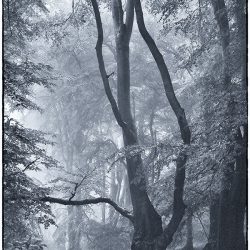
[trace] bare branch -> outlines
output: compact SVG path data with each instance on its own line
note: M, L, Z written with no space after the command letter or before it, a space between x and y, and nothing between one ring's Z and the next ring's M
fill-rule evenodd
M24 172L32 165L41 158L38 158L36 159L25 166L25 168L21 171Z
M163 57L158 48L155 42L151 36L148 32L145 26L142 8L140 0L133 0L135 8L138 27L140 32L150 51L154 58L160 73L163 83L166 95L171 107L173 110L177 118L181 134L182 139L184 144L190 145L191 138L191 134L185 114L184 110L181 106L176 97L173 87L169 72ZM185 177L185 166L187 158L186 149L184 148L177 157L176 164L175 187L174 193L173 212L171 219L167 227L159 237L159 239L156 244L158 244L160 249L164 249L171 243L173 236L177 229L185 213L186 206L183 201L183 192Z
M114 72L110 73L108 76L107 74L107 78L112 77L110 76L114 75Z
M104 198L102 197L90 199L78 200L68 200L57 198L47 196L40 199L40 200L44 202L55 203L65 205L73 205L78 206L85 205L102 203L106 203L110 205L118 212L123 216L127 218L132 222L134 221L133 215L128 211L124 209L119 206L115 202L108 198Z
M186 206L183 201L183 192L185 177L185 165L187 158L187 156L185 152L181 152L176 161L176 165L175 184L174 195L173 210L173 214L169 223L167 227L164 231L165 242L163 243L167 245L171 243L173 235L177 230L180 223L185 213L185 210Z
M55 203L68 206L80 206L89 205L93 204L106 203L110 205L118 212L123 216L130 220L133 224L134 222L134 218L131 212L127 211L126 209L122 208L117 204L115 202L108 198L101 197L89 199L79 200L69 200L47 196L43 197L35 197L25 196L9 197L5 196L4 198L4 202L14 201L19 200L29 200L40 201L44 202Z
M86 179L87 175L85 175L80 182L81 183L75 183L75 187L73 193L72 191L72 195L69 199L70 202L75 196L77 191L77 190L82 184L85 179Z

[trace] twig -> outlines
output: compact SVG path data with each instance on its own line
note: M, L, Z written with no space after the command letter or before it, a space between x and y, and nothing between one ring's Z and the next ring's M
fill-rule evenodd
M31 162L27 165L26 164L25 168L21 171L24 172L33 164L38 160L41 158L38 158L36 159L35 160Z
M73 195L69 198L69 202L70 201L75 197L77 190L79 187L87 177L87 175L85 175L80 182L81 183L75 183L75 185L74 192L70 194L72 194Z
M106 76L108 78L113 75L114 75L114 72L110 73L110 74Z
M196 212L197 215L194 217L198 218L199 221L202 227L204 233L207 239L208 239L208 236L204 226L198 214Z

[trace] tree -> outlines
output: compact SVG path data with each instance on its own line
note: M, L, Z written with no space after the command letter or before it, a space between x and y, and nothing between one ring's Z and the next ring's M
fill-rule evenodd
M206 64L202 66L205 70L204 74L204 78L199 80L204 83L204 89L203 112L206 130L204 131L206 143L209 147L213 144L219 149L215 155L208 147L205 151L209 159L210 152L217 166L214 172L222 181L221 188L220 216L217 217L215 207L219 207L213 203L218 203L218 182L214 182L211 187L215 188L211 197L211 228L210 235L215 239L212 241L219 241L218 249L244 249L245 245L244 238L244 214L246 201L245 186L246 160L244 151L245 147L243 142L243 138L247 133L245 126L246 122L245 118L246 104L245 99L246 95L245 88L245 55L243 51L245 51L245 9L243 1L228 1L226 6L224 1L215 1L201 2L197 3L197 8L189 13L189 5L192 1L175 1L158 6L153 0L152 9L157 12L162 11L165 25L167 32L172 29L174 25L169 24L170 17L177 15L181 11L185 12L184 18L176 21L174 29L178 32L182 32L187 37L191 39L191 42L198 43L198 48L190 57L190 61L185 65L189 65L189 70L197 69L197 62L202 63L199 59L208 55L208 58L213 58L214 51L211 50L220 44L222 49L217 50L215 63L212 69ZM237 195L237 206L232 197L236 190ZM205 167L209 169L213 165L210 160ZM218 218L220 225L216 225L213 218ZM238 170L234 170L240 158L241 158ZM220 126L220 131L216 128L216 124ZM218 30L212 27L218 26ZM241 63L237 67L237 61ZM217 235L218 226L220 231ZM198 32L193 32L195 28ZM197 71L201 71L201 66ZM213 107L213 102L217 104ZM237 142L237 138L242 138ZM237 183L236 179L241 180ZM222 147L218 144L225 145ZM214 131L210 130L214 127ZM198 153L198 157L202 156Z
M244 218L246 202L246 179L245 175L246 171L246 151L245 153L246 145L246 139L245 137L247 132L246 125L243 123L243 136L239 126L235 135L235 140L231 142L238 145L242 153L238 152L239 155L235 157L235 163L234 162L229 163L224 170L222 178L222 187L220 198L218 239L217 246L218 249L245 249L244 231ZM230 59L231 57L229 48L230 42L230 34L229 23L226 6L224 0L220 1L212 1L215 18L219 27L221 45L222 47L224 68L223 77L223 84L225 89L228 86L232 85L232 74L230 71ZM226 115L234 116L235 110L235 102L234 97L231 97L230 102L226 111ZM242 85L244 89L244 78L242 78ZM244 15L244 6L242 9L242 15ZM236 164L236 168L234 170L234 164ZM227 131L230 136L230 132L228 129Z
M41 170L41 168L52 168L57 166L57 162L47 155L43 147L52 143L45 137L49 136L42 132L24 127L21 123L14 119L12 115L14 111L33 110L40 110L39 106L31 99L32 89L36 84L51 90L53 84L48 77L52 70L49 65L36 63L31 57L28 42L37 35L39 23L31 20L35 10L41 15L47 11L43 1L28 1L16 2L7 0L3 2L4 34L4 52L3 65L5 113L4 118L3 170L4 180L3 184L4 194L4 247L7 249L19 248L34 249L43 249L44 245L42 239L39 224L43 224L46 228L54 222L50 207L39 200L22 200L21 195L37 197L50 193L48 189L41 187L40 183L29 176L28 172Z
M72 1L72 12L66 17L59 13L43 22L48 40L38 42L45 50L51 65L57 70L57 83L52 94L46 95L45 120L49 132L55 133L54 138L57 144L52 149L53 155L63 166L58 172L48 172L48 179L54 178L51 192L40 189L35 197L26 191L16 197L9 192L5 203L20 201L41 204L55 203L67 206L67 213L63 213L55 236L61 244L76 249L88 246L92 249L127 249L132 239L132 249L174 249L181 246L191 249L204 246L206 236L208 241L204 249L244 249L245 186L246 156L246 88L244 59L246 34L242 29L245 25L245 4L241 1L204 1L147 1L144 12L139 0L123 2L119 0L99 3L93 0L90 2ZM28 75L46 85L44 74L50 74L51 68L33 62ZM91 217L91 209L82 206L102 203L99 221ZM18 76L16 70L12 70L11 77L18 87L23 78ZM114 32L110 30L110 20L106 11L112 11ZM97 61L93 55L93 45L96 39ZM105 91L99 83L98 65ZM99 7L107 23L103 27ZM137 27L133 29L134 11L136 16ZM143 13L150 31L151 36L145 26ZM156 24L157 14L161 14L161 20ZM188 121L192 124L192 141ZM30 102L34 109L39 107L36 103ZM10 153L14 146L15 142L9 145ZM22 100L25 92L15 99ZM36 14L32 24L40 18ZM122 140L116 122L122 131ZM44 136L38 133L33 139ZM189 113L187 118L182 106ZM167 58L168 68L163 58ZM35 70L33 65L40 65ZM22 72L27 73L27 66ZM30 81L23 81L23 86ZM31 90L31 84L26 88ZM14 125L13 120L8 123Z
M116 35L117 69L118 75L117 81L118 89L118 107L109 87L108 76L106 72L102 54L103 35L102 24L98 7L96 0L91 2L94 10L98 32L98 39L96 49L99 67L107 96L110 102L115 116L118 123L123 130L124 145L129 146L136 145L138 142L136 131L130 109L130 86L129 59L129 42L133 23L134 3L137 16L137 21L140 31L144 37L156 61L162 76L167 97L171 105L177 116L184 144L190 144L190 131L187 125L184 111L180 106L175 96L169 74L164 61L154 42L146 30L144 24L140 3L127 2L126 17L126 22L123 24L123 13L122 6L120 1L112 1L112 7L114 24ZM164 249L171 242L173 234L177 229L180 222L184 214L185 207L182 200L185 171L184 167L187 155L182 151L177 160L177 167L175 183L176 187L175 191L173 216L167 228L163 231L160 218L149 199L146 190L146 183L145 176L142 169L142 161L140 155L126 158L131 197L134 213L134 228L135 230L133 238L132 249ZM155 241L159 237L161 238Z

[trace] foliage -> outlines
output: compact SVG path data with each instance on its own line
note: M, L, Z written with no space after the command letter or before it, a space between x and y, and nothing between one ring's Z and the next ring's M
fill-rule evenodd
M129 249L130 245L130 241L129 236L130 233L129 228L123 227L125 226L119 227L115 227L111 224L107 224L103 225L94 221L89 221L87 232L87 235L89 243L89 248L91 249L100 250L104 250L123 249L121 250Z
M8 0L3 2L4 10L3 14L4 22L4 59L3 64L5 113L4 122L4 136L3 167L4 181L3 185L4 191L4 247L7 249L22 248L29 249L44 249L45 246L43 242L39 224L43 224L46 229L55 222L51 211L50 206L38 200L38 198L49 193L48 189L42 187L40 182L36 181L30 174L43 168L51 168L57 166L57 162L46 154L44 147L52 144L49 140L45 138L47 135L37 130L26 128L14 118L13 112L22 112L27 109L42 110L35 102L32 97L33 89L37 84L51 90L53 85L49 76L52 69L51 66L33 61L30 55L32 51L29 46L29 42L36 38L40 32L38 17L40 17L46 13L47 9L43 2L39 0L29 1L10 1Z
M50 144L51 143L44 138L44 133L34 130L25 128L19 123L12 118L6 117L4 125L4 142L3 167L4 181L3 185L4 191L4 223L5 227L4 232L4 237L6 249L12 249L11 246L21 243L24 244L30 244L35 238L40 238L40 229L38 224L44 224L45 228L54 223L53 216L50 209L50 206L40 201L32 199L35 197L39 198L44 195L48 194L49 190L41 187L40 183L34 180L26 174L27 172L40 170L42 166L49 168L57 166L57 162L47 155L44 149L41 149L40 145ZM42 241L36 239L36 241L42 243Z
M31 197L39 197L53 191L54 195L64 196L68 199L83 199L98 196L109 196L120 205L130 207L121 189L125 187L125 158L141 154L143 161L143 173L138 173L133 182L140 180L142 174L146 174L148 194L154 206L162 217L164 226L171 216L174 185L175 162L180 150L186 150L188 157L186 169L185 194L185 202L194 213L195 221L194 234L205 235L199 221L195 216L203 213L200 220L205 221L205 230L209 231L207 220L209 203L220 190L222 169L234 160L241 152L242 146L235 143L235 132L243 125L247 123L246 92L239 62L243 55L242 35L237 25L237 2L231 0L227 1L231 39L229 48L231 84L224 84L223 69L224 62L218 29L210 1L206 0L202 1L179 0L173 1L149 0L145 3L149 11L146 15L147 23L168 65L176 94L186 112L192 128L192 142L189 148L182 148L176 119L166 99L160 77L151 55L142 40L137 29L133 30L130 48L131 78L131 108L138 134L139 145L123 148L122 143L121 132L115 121L100 78L94 48L97 37L91 9L88 2L80 1L72 1L70 13L64 14L56 10L56 4L49 0L47 5L40 0L11 1L4 0L4 92L6 115L4 122L4 193L6 200L4 207L5 221L5 246L11 249L16 244L27 244L29 249L35 249L35 244L43 246L38 223L44 224L45 228L54 223L52 214L48 205L33 199L21 199L22 196ZM104 206L108 215L102 224L97 221L91 208L69 209L60 214L55 207L58 227L53 236L59 248L78 240L83 248L81 237L86 237L90 249L129 249L131 228L120 216ZM116 54L113 33L110 29L111 17L105 12L110 11L110 1L102 1L106 5L99 4L105 18L103 50L111 87L114 97L117 92ZM12 111L23 111L27 109L43 111L44 128L49 134L26 128L12 117ZM40 182L32 179L29 173L43 169L53 189L43 188ZM54 133L53 155L63 167L59 171L51 172L50 168L56 166L56 161L46 155L44 148L52 144L46 138ZM43 110L35 100L35 91L38 86L46 87L45 96L42 102ZM35 56L35 50L44 50L51 65L40 63ZM180 228L172 245L174 249L183 244L185 231ZM47 9L54 9L55 13L49 14ZM36 49L35 40L41 47Z

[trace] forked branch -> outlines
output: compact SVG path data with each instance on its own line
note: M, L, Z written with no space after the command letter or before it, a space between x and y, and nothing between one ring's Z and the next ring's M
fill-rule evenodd
M110 205L118 212L123 216L127 218L133 223L134 221L133 215L128 211L122 208L116 203L110 199L108 198L100 197L91 199L77 200L72 200L57 198L46 196L41 198L37 198L25 196L20 196L16 197L5 197L5 202L17 200L33 200L45 202L60 204L65 205L80 206L93 204L106 203Z
M48 197L44 197L39 200L46 202L55 203L65 205L76 205L76 206L93 204L104 203L106 203L110 205L118 212L123 216L127 218L132 222L134 221L132 214L128 211L124 209L119 206L115 202L108 198L101 197L97 198L80 200L67 200L58 198Z
M139 30L150 51L154 58L160 73L163 83L166 95L171 107L173 110L177 118L181 134L182 139L184 144L189 145L191 140L191 134L185 114L184 110L181 106L176 97L168 69L165 63L164 59L157 46L155 42L148 32L145 26L142 8L140 0L134 0L135 9L137 22ZM183 201L183 192L185 177L185 166L187 158L186 149L185 147L180 153L176 161L176 166L175 185L173 207L173 212L172 217L167 227L164 231L162 235L159 236L159 239L156 243L160 249L164 249L172 242L172 238L178 227L185 213L185 209L186 207Z

